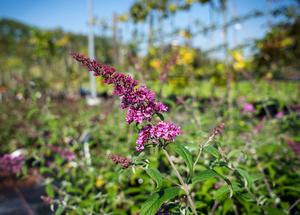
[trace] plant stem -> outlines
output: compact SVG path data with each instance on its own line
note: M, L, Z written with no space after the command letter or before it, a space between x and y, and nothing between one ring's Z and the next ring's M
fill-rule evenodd
M210 143L213 139L214 139L215 135L216 134L212 133L204 144L201 144L200 147L198 154L195 161L193 165L193 172L194 174L195 167L199 160L203 150L203 147Z
M291 211L295 206L298 206L296 205L300 203L300 198L289 207L288 211L289 215Z
M186 184L178 171L171 158L167 151L164 149L162 149L168 160L171 165L171 166L175 172L176 175L181 185L182 185L182 189L183 189L187 196L188 201L192 210L195 215L198 215L198 212L197 214L196 208L191 196L190 191L189 193L188 185Z

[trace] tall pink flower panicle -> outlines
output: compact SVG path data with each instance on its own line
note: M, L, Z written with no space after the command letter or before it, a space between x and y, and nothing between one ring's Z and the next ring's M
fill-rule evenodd
M136 148L137 151L142 151L147 143L151 140L153 141L151 142L156 142L160 140L162 140L166 142L174 142L176 137L180 134L181 134L181 129L173 123L171 122L167 122L162 121L157 124L158 125L151 126L153 125L147 125L142 128L139 133L138 138L136 142L137 145Z
M150 120L155 113L161 113L167 111L167 107L163 104L161 102L155 101L155 93L144 86L137 87L138 81L134 79L130 76L122 73L117 73L114 68L90 59L79 54L71 54L73 58L85 66L91 71L93 71L95 76L100 76L104 78L104 82L108 84L112 84L114 87L114 94L122 97L121 108L125 109L128 108L126 116L126 120L129 124L133 122L141 123L144 121Z
M121 99L121 109L127 109L126 120L128 124L135 122L139 124L143 122L150 122L155 114L160 114L168 110L167 106L156 100L156 96L154 92L143 85L138 87L138 81L128 75L116 72L114 68L90 59L84 56L74 53L72 57L93 72L95 76L100 76L104 78L104 83L114 85L113 95L118 95ZM175 139L181 132L180 128L173 123L160 121L157 125L146 125L140 130L138 138L136 142L136 151L142 151L147 143L151 140L154 143L159 141L166 142L173 142Z
M4 173L4 174L8 174L8 175L12 174L16 174L20 172L25 159L23 155L14 156L10 154L6 154L1 157L0 158L0 171Z
M103 79L108 79L114 72L115 74L115 68L109 66L104 64L102 64L97 61L86 57L77 53L71 53L71 56L80 63L88 68L88 70L94 72L95 77L96 76L101 76L105 78Z

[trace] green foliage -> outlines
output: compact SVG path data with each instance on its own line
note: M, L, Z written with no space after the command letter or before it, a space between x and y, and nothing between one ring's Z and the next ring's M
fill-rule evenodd
M163 203L174 198L179 194L180 188L176 187L173 187L163 190L163 193L156 193L150 196L149 198L142 206L140 214L143 215L152 215L156 214L158 210L159 210Z
M213 146L209 145L204 147L204 152L206 152L210 154L216 158L220 158L220 154L218 150L219 149L217 149Z
M187 148L181 144L177 143L175 143L171 145L173 149L177 154L181 156L182 160L183 159L187 166L189 170L189 173L192 174L193 168L193 162L192 155L189 151L189 150L185 149Z
M163 179L160 172L156 169L151 168L147 169L146 170L147 174L154 180L157 186L156 189L159 190L160 190L160 187L161 189L163 183Z
M162 208L171 211L187 210L178 198L164 197L164 191L178 183L177 179L168 162L160 154L146 151L132 158L140 163L132 169L125 171L103 158L109 153L132 154L136 137L133 133L134 128L129 128L123 124L114 122L124 120L124 114L120 112L117 104L111 105L110 101L103 100L101 107L92 108L85 105L83 101L72 102L68 101L58 102L46 97L36 97L35 90L31 89L32 98L20 100L13 99L0 106L0 117L1 141L7 143L1 147L1 153L7 153L19 148L26 149L28 158L35 161L28 164L28 169L37 168L44 177L48 178L45 188L48 196L54 199L54 209L63 208L64 212L71 213L78 211L82 214L120 213L139 213L144 202L150 202L147 197L152 193L153 209L158 210ZM198 210L206 214L210 211L216 200L220 202L215 214L234 213L234 207L239 207L241 211L246 214L267 212L276 204L277 211L286 211L297 199L300 192L298 188L299 180L299 167L297 158L284 139L286 135L294 140L299 140L298 134L292 125L296 125L299 120L292 114L280 119L275 118L264 120L262 130L255 135L251 134L259 122L258 117L241 114L239 106L234 107L230 120L225 121L226 126L224 135L206 145L202 144L209 135L208 131L214 126L218 117L220 106L216 105L205 108L203 113L196 109L190 109L198 106L191 100L188 104L188 109L181 105L175 105L170 100L171 116L181 124L184 134L178 139L178 143L171 143L165 148L176 155L173 159L179 171L190 185ZM87 165L82 144L80 140L82 135L88 129L90 134L89 145L92 158L92 167ZM49 145L61 146L75 153L75 160L69 162L60 156L50 151ZM190 174L201 145L203 148L199 161L195 167L193 176L185 174L187 169ZM201 129L190 121L195 115L201 118ZM283 85L275 85L277 94L284 94L286 88L278 87ZM247 143L244 139L243 135L250 135L251 143ZM284 103L294 100L290 98L283 98L280 103ZM62 197L66 200L67 206L59 201ZM267 191L266 180L273 193ZM176 194L184 195L183 190ZM50 160L51 166L46 165Z
M286 68L297 71L299 55L299 19L297 14L293 14L293 18L272 28L263 39L257 42L257 52L253 59L244 59L240 51L232 50L233 63L228 65L221 60L210 59L201 50L185 45L150 46L145 56L138 56L138 44L131 40L122 69L141 68L134 74L141 80L149 80L149 86L159 92L162 99L169 106L170 114L166 120L170 119L181 125L183 132L176 143L170 143L163 149L170 152L172 161L186 184L182 185L166 157L157 147L149 148L141 153L135 152L136 128L119 122L124 121L124 113L119 111L119 104L109 97L103 97L99 106L95 107L86 106L85 101L72 94L88 82L88 75L78 70L77 65L71 63L67 53L71 50L86 51L85 35L69 33L59 30L44 30L7 19L0 20L0 45L1 83L5 88L0 106L0 154L10 153L17 149L25 149L26 161L23 174L38 172L44 179L45 191L56 214L154 214L158 212L174 214L179 213L187 214L191 213L185 190L189 190L198 211L204 214L242 214L284 214L293 213L300 210L299 205L292 206L298 200L300 192L299 156L291 146L291 141L299 144L299 83L295 82L255 80L245 81L244 73L257 77L264 76L268 79L289 76L289 72L284 75ZM144 21L158 12L163 18L181 10L187 10L192 4L210 2L202 0L198 1L138 1L131 8L130 15L136 21ZM103 61L109 63L113 61L114 44L109 37L96 37L97 56ZM109 153L116 153L131 157L135 165L125 170L106 159ZM233 72L233 80L230 96L231 103L225 102L226 81L228 69ZM225 131L206 143L216 125L220 121L225 122ZM74 154L74 159L70 161L50 148L54 146L62 148ZM256 112L246 113L241 111L245 102L255 103ZM183 30L178 33L187 41L193 37L193 31ZM269 116L265 110L269 107L275 107L275 112ZM92 163L88 163L88 157L85 146L89 149ZM285 114L282 118L275 116L280 110ZM157 120L164 120L163 115L158 115Z
M270 32L265 35L263 39L259 40L256 45L257 49L257 53L255 55L253 60L254 68L259 74L269 77L291 79L299 77L297 70L299 67L299 63L297 60L300 56L300 36L299 38L300 33L299 30L300 24L299 11L295 18L287 22L281 23L273 27Z
M219 177L219 175L214 171L215 170L210 169L202 171L197 174L192 178L192 182L195 183L204 181L214 177Z

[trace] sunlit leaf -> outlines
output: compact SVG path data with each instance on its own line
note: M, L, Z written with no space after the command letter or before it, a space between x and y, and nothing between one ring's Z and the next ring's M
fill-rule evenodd
M218 177L219 177L218 172L217 174L214 170L208 169L196 174L192 179L192 182L195 183L207 180L211 178Z
M206 152L217 158L221 157L220 156L220 154L218 150L219 149L217 149L214 147L210 145L204 147L204 152Z
M150 169L146 169L147 174L154 180L157 186L156 189L159 190L161 188L163 181L161 174L158 170L153 168L148 168Z
M181 157L185 162L188 168L190 173L192 173L193 166L193 162L192 155L184 146L178 143L177 144L173 144L173 148L177 154L179 154Z
M172 187L164 190L162 194L158 193L156 193L150 196L148 200L143 204L140 213L140 215L153 215L157 213L157 212L163 204L169 200L173 199L175 197L179 194L180 188L178 187Z

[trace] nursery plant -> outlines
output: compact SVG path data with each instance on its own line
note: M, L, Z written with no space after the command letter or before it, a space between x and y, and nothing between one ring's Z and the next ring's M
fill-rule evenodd
M162 212L192 214L199 214L202 212L201 207L201 199L194 195L201 183L212 178L220 179L215 182L215 190L210 190L216 199L220 201L238 195L251 199L250 189L251 179L246 171L232 165L220 147L220 143L216 140L218 135L221 135L224 129L224 122L217 125L211 132L204 143L196 143L196 147L188 147L183 143L176 142L176 137L183 134L180 127L170 121L165 120L163 114L168 111L168 107L157 99L155 93L144 85L138 85L138 81L134 79L129 75L117 72L114 68L76 53L72 53L72 57L83 65L96 76L100 76L105 84L113 85L114 89L113 94L119 96L121 100L121 109L127 109L126 118L126 122L134 125L138 133L136 144L136 152L132 152L132 155L125 155L111 154L109 158L124 169L130 169L134 171L142 168L155 183L156 187L148 198L140 207L140 214L155 214L159 211ZM168 161L169 167L172 171L163 173L151 163L147 157L150 153L163 154ZM199 161L204 158L204 153L209 154L208 160L200 163ZM165 184L172 184L166 188ZM172 179L174 174L177 180ZM162 159L159 155L157 158Z

